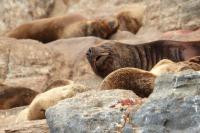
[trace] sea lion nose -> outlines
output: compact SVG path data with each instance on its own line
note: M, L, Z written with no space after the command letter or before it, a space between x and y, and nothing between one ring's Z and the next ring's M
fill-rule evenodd
M93 54L93 48L89 48L86 54L87 56L91 57Z

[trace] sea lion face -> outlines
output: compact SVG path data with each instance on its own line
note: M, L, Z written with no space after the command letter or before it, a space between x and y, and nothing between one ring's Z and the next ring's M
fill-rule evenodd
M87 58L94 72L98 75L102 77L104 77L106 76L113 71L122 67L123 65L121 55L122 52L120 51L121 49L117 47L117 44L109 42L110 43L105 43L101 44L98 46L89 48L86 54L87 56Z
M87 36L95 36L106 39L110 37L110 36L116 32L117 32L118 26L119 28L118 20L115 18L109 17L111 18L102 18L96 19L92 21L88 21L87 26L86 25L87 29L86 32Z

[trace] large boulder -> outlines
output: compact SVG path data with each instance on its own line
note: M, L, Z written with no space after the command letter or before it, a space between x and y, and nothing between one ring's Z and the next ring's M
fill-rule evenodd
M67 78L85 85L89 86L93 88L97 88L102 79L100 77L96 76L89 64L86 57L86 51L91 47L97 45L104 40L101 39L96 37L81 37L79 38L63 39L52 42L46 45L58 51L64 55L65 62L67 67L66 68L67 71L66 71L65 75Z
M155 85L154 91L150 96L148 100L138 111L138 112L131 116L132 120L131 122L138 126L142 128L146 128L154 126L160 127L165 130L168 130L169 132L173 132L177 131L182 132L193 132L195 133L199 131L200 120L199 118L200 112L199 108L200 108L200 72L191 71L187 70L179 73L173 74L168 74L162 75L157 78ZM134 126L131 127L134 128Z
M83 93L79 94L72 98L63 100L56 105L47 109L46 114L47 121L50 128L50 131L55 133L66 132L74 133L85 132L89 133L96 132L100 133L105 132L112 132L117 131L121 124L122 127L126 121L125 117L126 113L126 110L122 108L115 108L111 106L113 105L119 101L124 99L131 98L135 99L137 97L132 91L128 90L121 90L117 89L115 90L94 91L90 91ZM135 105L134 107L136 111L136 108L139 106Z
M30 40L19 40L7 38L0 38L0 82L1 82L6 85L11 86L18 86L32 89L36 91L40 92L44 91L49 84L58 79L65 79L65 71L67 67L66 66L63 55L61 53L57 52L51 48L40 43L36 41Z
M32 20L40 18L47 17L53 8L54 2L56 0L30 0L32 1L22 0L1 0L0 3L1 6L0 13L1 18L0 23L0 34L2 34L7 31L18 26L19 25L23 23L28 22Z
M153 0L155 1L149 0L145 0L147 7L145 14L144 23L144 25L149 26L157 27L159 29L163 31L175 30L180 29L189 29L194 30L198 28L200 28L200 1L198 0Z
M124 9L128 7L131 7L128 9L132 9L134 10L139 5L143 5L144 7L143 0L122 0L124 1L118 0L95 0L91 1L85 0L57 0L55 3L55 7L52 12L51 14L52 16L61 15L68 13L72 13L76 12L88 17L88 18L92 18L98 16L105 16L112 15L118 12L123 8Z
M10 133L14 132L19 133L49 133L49 129L47 124L46 121L47 120L37 120L35 121L31 121L21 122L17 124L10 125L6 127L4 127L0 129L0 133Z

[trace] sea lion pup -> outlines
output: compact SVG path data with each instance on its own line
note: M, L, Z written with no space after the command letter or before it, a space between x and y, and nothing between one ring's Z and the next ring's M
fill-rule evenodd
M124 89L131 90L137 95L141 97L148 97L151 93L153 91L154 85L154 81L156 77L154 74L150 73L150 72L135 68L121 68L109 74L102 82L100 86L100 89Z
M37 94L39 93L37 92L36 92L30 89L22 87L12 87L1 84L0 85L0 109L8 109L21 106L29 105Z
M153 66L161 60L164 59L169 59L175 62L182 61L186 60L192 57L200 55L200 41L192 42L171 41L169 40L157 40L159 41L155 41L141 44L133 45L112 41L108 41L104 42L99 45L98 46L89 48L86 54L87 54L87 58L94 72L98 75L102 77L106 76L113 71L124 67L132 67L141 69L146 70L151 70Z
M67 98L70 98L76 95L76 94L84 92L89 90L91 89L83 85L79 84L71 84L65 86L54 88L38 95L37 95L29 106L24 110L20 113L17 119L17 121L27 120L31 120L44 119L45 117L45 113L46 109L47 109L52 106L56 104L60 101Z
M118 23L117 19L113 17L105 18L99 18L91 20L88 20L82 16L75 14L70 14L70 15L55 17L36 20L29 23L23 24L6 34L6 36L15 38L20 39L32 39L37 40L41 42L46 43L59 39L64 38L78 37L89 36L96 36L104 39L109 37L118 30Z
M177 63L167 59L164 59L160 61L152 68L150 72L157 76L158 76L164 73L170 73L168 72L172 73L179 72L185 70L191 69L195 71L199 71L200 69L200 56L196 56L186 61L177 62Z

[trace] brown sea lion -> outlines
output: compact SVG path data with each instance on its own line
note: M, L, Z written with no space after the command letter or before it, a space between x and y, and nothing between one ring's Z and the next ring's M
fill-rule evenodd
M177 63L167 59L164 59L160 61L153 67L151 71L145 71L140 69L134 68L122 68L114 71L107 76L105 78L102 82L100 86L100 89L126 89L131 90L136 94L141 97L148 97L151 93L153 91L155 78L160 75L164 73L174 73L179 72L185 70L191 69L195 71L199 71L200 69L200 56L196 56L186 61L177 62Z
M177 63L167 59L164 59L160 61L152 68L150 72L157 76L158 76L164 73L170 73L168 72L172 73L179 72L185 70L191 69L195 71L199 71L200 69L200 56L195 56L195 57L188 59L190 60L178 62Z
M32 101L34 98L38 93L30 89L22 87L12 87L4 85L1 84L0 87L0 109L8 109L16 107L21 106L29 105Z
M107 41L102 43L98 46L89 48L89 49L86 54L87 54L87 58L94 72L98 75L102 77L104 77L113 71L124 67L130 67L139 68L145 70L151 70L152 67L161 60L164 59L169 59L175 62L182 61L186 60L192 57L200 55L200 41L192 42L171 41L169 40L160 40L156 41L135 45L120 43L121 42Z
M140 20L136 17L135 17L131 11L122 11L124 12L120 12L117 16L118 22L119 20L119 30L125 31L129 31L135 34L136 34L142 25L142 20Z
M96 36L102 38L107 38L117 31L118 27L118 23L117 19L113 17L105 18L99 18L91 20L89 20L80 15L76 14L70 14L70 15L55 17L36 20L29 23L23 24L6 34L9 37L11 37L19 39L32 39L37 40L44 43L50 42L58 39L65 38L75 37L90 36Z
M131 90L136 94L141 97L148 97L151 93L153 91L154 85L154 81L156 77L154 74L150 73L150 72L135 68L121 68L109 74L102 82L100 86L101 89L124 89Z

